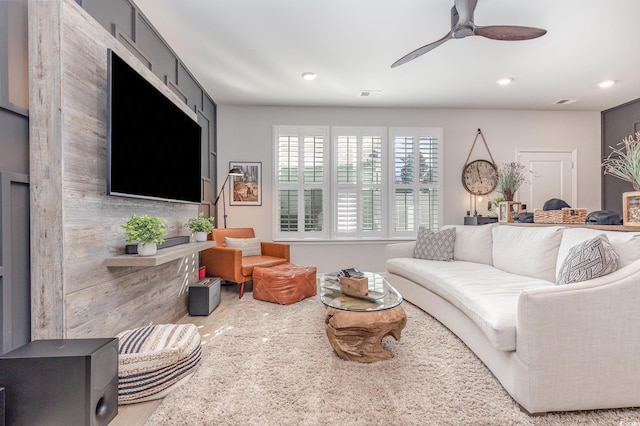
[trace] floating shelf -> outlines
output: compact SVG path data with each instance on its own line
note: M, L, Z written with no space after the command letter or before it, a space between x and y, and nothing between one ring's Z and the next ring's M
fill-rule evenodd
M206 241L204 242L196 242L179 245L158 250L158 254L151 256L140 256L136 254L125 254L113 257L107 258L105 263L109 267L149 267L158 266L169 262L210 248L216 245L215 241Z

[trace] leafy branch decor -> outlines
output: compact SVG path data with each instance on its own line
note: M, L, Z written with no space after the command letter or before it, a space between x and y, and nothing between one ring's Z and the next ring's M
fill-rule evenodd
M604 168L604 173L632 183L635 191L640 191L640 130L633 135L630 135L624 138L622 142L617 144L618 147L609 147L612 149L611 153L607 156L602 164Z
M162 243L167 232L165 222L167 221L157 217L152 217L145 215L139 216L135 214L128 219L126 223L120 226L125 230L127 243L138 242L138 254L143 255L154 255L157 251L157 245Z
M498 169L498 179L495 191L503 195L505 201L513 201L514 194L522 184L527 183L527 172L524 166L518 162L502 163Z
M189 218L186 223L185 226L190 229L190 231L196 235L196 241L206 241L206 234L210 233L214 227L213 223L214 217L205 218L203 212L200 212L198 217L194 218Z

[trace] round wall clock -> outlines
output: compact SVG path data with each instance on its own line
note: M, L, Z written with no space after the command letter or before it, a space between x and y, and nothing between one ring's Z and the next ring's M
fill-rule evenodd
M486 160L476 160L463 166L462 179L462 183L465 189L470 193L476 195L485 195L490 193L496 188L498 177L497 168L494 163Z

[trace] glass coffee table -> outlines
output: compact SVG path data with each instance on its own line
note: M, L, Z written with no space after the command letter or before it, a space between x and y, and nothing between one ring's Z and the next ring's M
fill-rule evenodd
M325 275L319 275L320 299L327 308L325 319L325 328L329 342L338 356L346 360L368 363L390 358L395 355L381 346L383 338L390 335L399 340L407 319L404 309L400 306L403 299L399 292L390 285L382 275L368 272L364 272L368 280L368 295L360 297L347 296L341 292L339 282Z

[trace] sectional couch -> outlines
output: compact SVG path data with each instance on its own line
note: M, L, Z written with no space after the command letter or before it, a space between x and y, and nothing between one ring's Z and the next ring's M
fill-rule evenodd
M640 232L604 231L586 227L500 225L454 226L455 238L452 261L419 259L414 257L415 241L387 245L387 279L405 298L437 319L454 333L482 360L522 409L531 414L536 413L640 406ZM605 235L618 269L601 277L557 286L557 273L573 259L580 244L595 238L599 241Z

